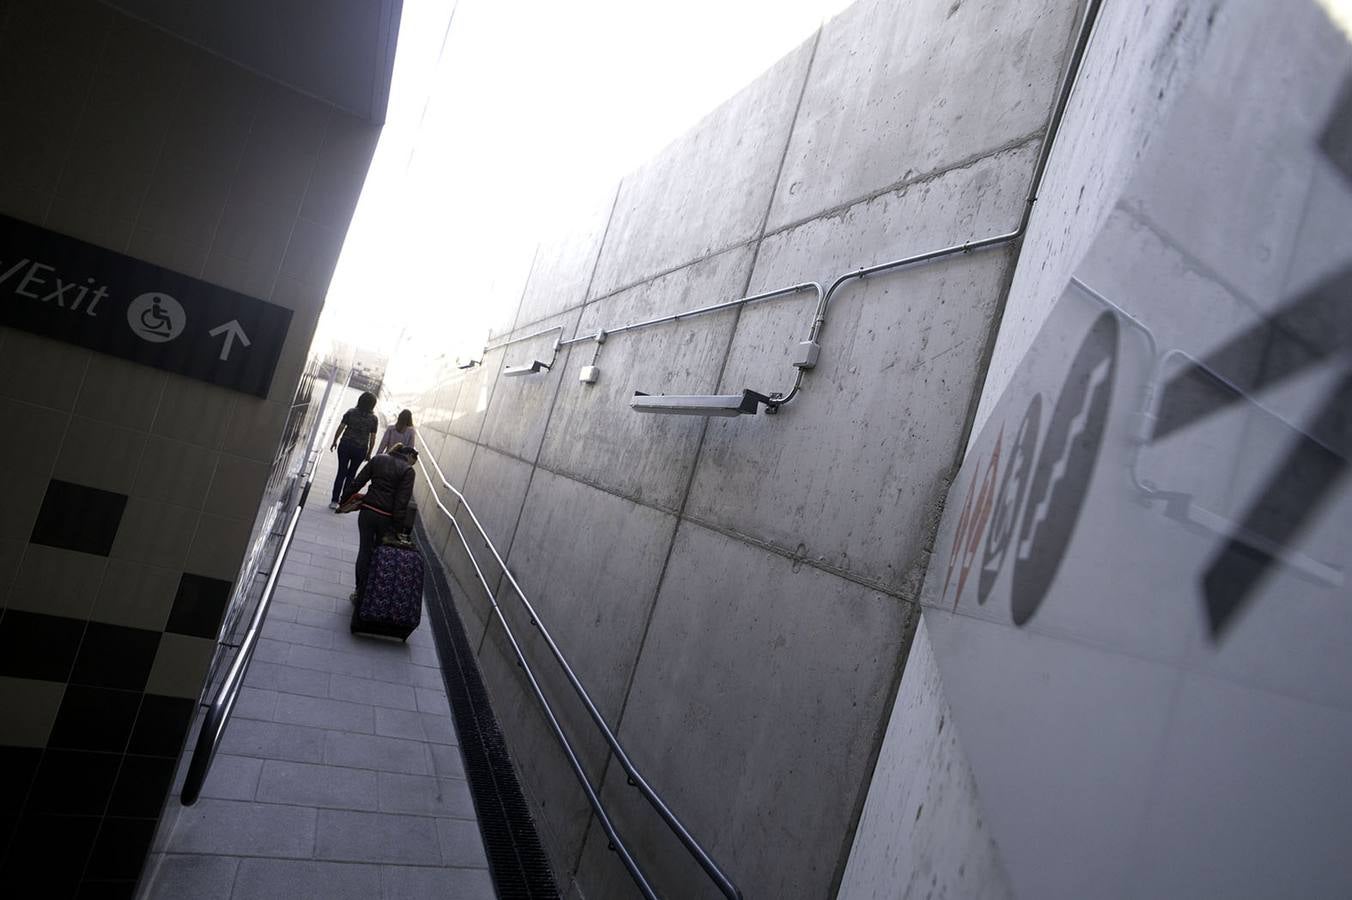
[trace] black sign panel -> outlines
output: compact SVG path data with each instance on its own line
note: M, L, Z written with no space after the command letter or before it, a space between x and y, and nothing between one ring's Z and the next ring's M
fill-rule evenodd
M0 215L0 323L258 396L266 396L290 325L291 310L10 218Z

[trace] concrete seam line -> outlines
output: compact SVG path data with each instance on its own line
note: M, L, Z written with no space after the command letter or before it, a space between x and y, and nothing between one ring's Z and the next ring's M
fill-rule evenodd
M863 767L866 776L859 784L847 827L842 835L837 867L832 879L829 897L837 896L847 868L860 822L872 785L877 766L896 704L904 673L909 663L909 658L922 615L922 607L917 603L913 603L907 612L903 626L900 651L897 655L897 663L881 706L883 715L874 732L871 751Z
M502 558L511 560L511 548L516 541L516 528L521 527L521 516L526 510L526 501L530 496L530 486L535 480L535 468L539 460L539 453L545 446L545 439L549 434L549 423L554 417L554 407L558 402L558 394L564 385L564 379L560 373L558 384L554 385L554 397L549 402L549 412L545 416L545 427L539 431L539 442L535 449L535 459L524 459L503 450L503 454L530 465L530 474L526 478L526 489L521 498L521 506L516 511L516 521L512 526L511 537L507 542L507 549ZM583 293L583 304L555 314L559 319L577 309L577 322L573 324L573 332L577 333L577 328L583 319L583 308L588 304L585 300L596 275L596 269L600 264L600 255L606 246L606 236L610 234L610 218L615 215L615 204L619 199L619 185L615 189L615 197L610 202L610 215L606 219L606 228L600 237L600 246L596 248L596 257L592 263L592 270L587 279L587 287ZM475 450L470 451L469 460L472 466L488 419L488 409L492 407L492 396L489 392L488 407L484 409L484 420L479 425L479 438L475 442ZM477 658L484 651L484 642L488 642L488 632L492 625L492 616L489 617L474 652ZM516 318L521 318L521 304L526 303L526 289L530 287L530 276L527 276L521 294L521 303L516 304ZM568 359L572 357L572 346L561 365L555 366L562 374L568 370ZM530 264L531 275L535 273L535 263L540 255L538 242ZM499 572L498 583L493 588L493 597L497 597L504 578ZM519 328L512 319L512 326L507 335ZM498 381L495 377L493 388L498 388ZM469 475L466 471L465 480L468 487ZM541 322L552 317L547 315ZM496 448L486 444L491 450Z
M649 604L642 633L630 665L624 692L613 728L618 738L621 731L635 680L651 630L652 623L681 528L684 512L693 486L709 425L707 417L703 422L667 549ZM770 195L755 238L750 242L756 246L749 261L742 292L745 297L754 275L765 228L772 210L811 75L822 33L820 26L812 37L812 48L805 68ZM738 306L735 313L715 383L722 383L735 338L743 307ZM614 754L607 753L599 783L604 787ZM591 826L589 820L575 866L580 866Z
M1085 0L1066 53L1061 76L1058 80L1051 101L1051 108L1043 128L1043 136L1027 193L1027 201L1014 240L1010 245L1012 256L1001 288L996 295L989 326L977 363L977 378L965 412L956 452L949 469L950 481L956 474L966 453L970 441L1004 318L1011 288L1018 269L1036 201L1043 185L1065 113L1069 107L1094 35L1102 0ZM932 536L925 543L933 545Z
M582 303L579 307L579 316L574 328L574 337L576 335L587 306L591 301L589 297L595 284L595 280L610 232L623 183L623 178L616 185L610 209L585 290ZM569 866L569 880L575 884L585 848L596 818L595 810L589 810L576 857ZM604 788L605 778L612 754L608 749L601 777L598 783L598 799ZM539 456L542 451L544 441L547 436L549 421L546 426L531 474L532 483L535 469L539 467ZM568 358L571 362L572 347L570 345ZM551 405L550 418L552 419L553 407ZM560 378L560 389L562 384L562 378ZM599 354L599 343L596 349ZM618 722L616 734L618 738ZM553 474L552 470L545 469Z
M1039 129L1003 142L993 147L986 148L952 163L912 177L906 178L776 227L764 236L775 236L821 219L835 217L855 207L872 201L889 194L900 192L935 181L954 173L973 167L981 162L1019 150L1041 138L1045 130Z

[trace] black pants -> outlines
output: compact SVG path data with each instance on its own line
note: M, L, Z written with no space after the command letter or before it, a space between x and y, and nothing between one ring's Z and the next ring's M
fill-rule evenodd
M340 443L337 449L338 463L338 470L333 487L332 502L341 503L349 495L348 487L355 478L365 457L364 447L355 447L345 443Z
M355 571L357 587L356 591L359 599L363 594L372 554L384 536L394 531L394 523L391 517L363 507L358 514L359 550L355 565Z

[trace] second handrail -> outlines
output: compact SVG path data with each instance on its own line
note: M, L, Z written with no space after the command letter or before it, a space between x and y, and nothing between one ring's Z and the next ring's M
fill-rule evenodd
M424 454L436 471L439 481L457 497L530 616L530 622L538 630L570 684L623 769L630 784L637 788L724 896L732 900L741 900L742 893L643 777L623 748L503 559L463 494L446 479L433 454ZM434 501L451 520L489 597L495 612L506 628L519 658L524 663L524 658L492 594L455 518L436 496L434 489ZM618 853L623 847L603 811L598 810L602 823ZM594 795L565 740L565 746L591 799ZM528 675L557 730L557 723L527 666ZM621 855L632 875L636 873L637 866L624 850ZM641 888L646 884L639 874L635 876ZM598 808L599 799L592 806ZM427 472L420 459L419 465Z

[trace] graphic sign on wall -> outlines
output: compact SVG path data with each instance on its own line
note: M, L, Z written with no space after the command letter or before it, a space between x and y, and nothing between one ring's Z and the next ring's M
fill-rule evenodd
M925 619L963 750L970 761L982 811L1018 897L1352 897L1352 780L1352 477L1352 52L1318 4L1238 3L1221 13L1206 57L971 447L947 500L924 590Z
M290 326L291 310L10 218L0 215L0 324L6 325L254 395L266 396Z

